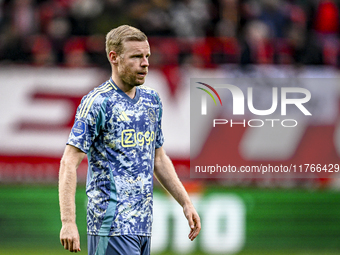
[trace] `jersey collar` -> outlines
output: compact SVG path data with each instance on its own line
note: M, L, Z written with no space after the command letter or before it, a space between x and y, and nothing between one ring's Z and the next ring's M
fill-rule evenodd
M134 98L133 99L131 98L116 85L112 79L112 76L109 80L109 83L115 88L117 93L121 95L121 96L127 100L132 103L137 103L139 99L140 95L140 91L137 85L136 88L136 93Z

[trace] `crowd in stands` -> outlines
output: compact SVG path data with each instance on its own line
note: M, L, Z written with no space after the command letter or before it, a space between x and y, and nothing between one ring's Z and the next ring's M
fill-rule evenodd
M105 34L111 29L122 24L127 24L138 27L147 34L150 42L155 66L190 64L209 66L228 63L245 65L252 64L330 65L340 67L339 34L339 1L333 0L138 0L0 0L0 64L30 64L40 66L65 66L70 67L97 66L109 68L105 53Z

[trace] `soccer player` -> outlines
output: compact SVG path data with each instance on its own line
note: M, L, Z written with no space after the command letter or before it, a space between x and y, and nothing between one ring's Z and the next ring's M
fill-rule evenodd
M155 90L142 85L148 72L150 49L146 35L134 27L124 25L110 31L106 37L106 53L112 68L112 74L111 78L84 96L77 110L74 125L72 129L61 161L59 177L59 197L62 226L60 233L60 240L64 248L72 252L80 252L80 240L75 218L75 196L77 175L75 171L87 153L89 169L88 170L86 192L88 197L87 214L88 244L88 254L96 254L145 255L150 254L150 242L152 219L153 193L153 174L163 186L178 202L182 207L190 227L189 239L193 241L199 233L201 228L199 216L182 184L178 178L171 161L162 147L164 141L161 127L162 105L159 95Z

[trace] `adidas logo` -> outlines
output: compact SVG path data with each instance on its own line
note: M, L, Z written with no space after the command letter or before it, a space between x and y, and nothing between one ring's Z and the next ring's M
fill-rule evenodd
M130 121L130 119L126 114L124 111L119 115L118 120L119 121Z

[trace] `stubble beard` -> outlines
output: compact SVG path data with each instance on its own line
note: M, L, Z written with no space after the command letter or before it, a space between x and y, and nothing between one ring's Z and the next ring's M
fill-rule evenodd
M133 74L130 70L123 69L120 75L120 79L122 80L124 84L129 86L132 87L139 86L143 84L144 84L145 80L145 76L143 79L139 79L137 78L137 74Z
M122 74L121 77L120 77L124 84L129 86L132 87L139 86L143 84L144 84L145 80L144 78L142 81L136 78L135 76L131 75Z

